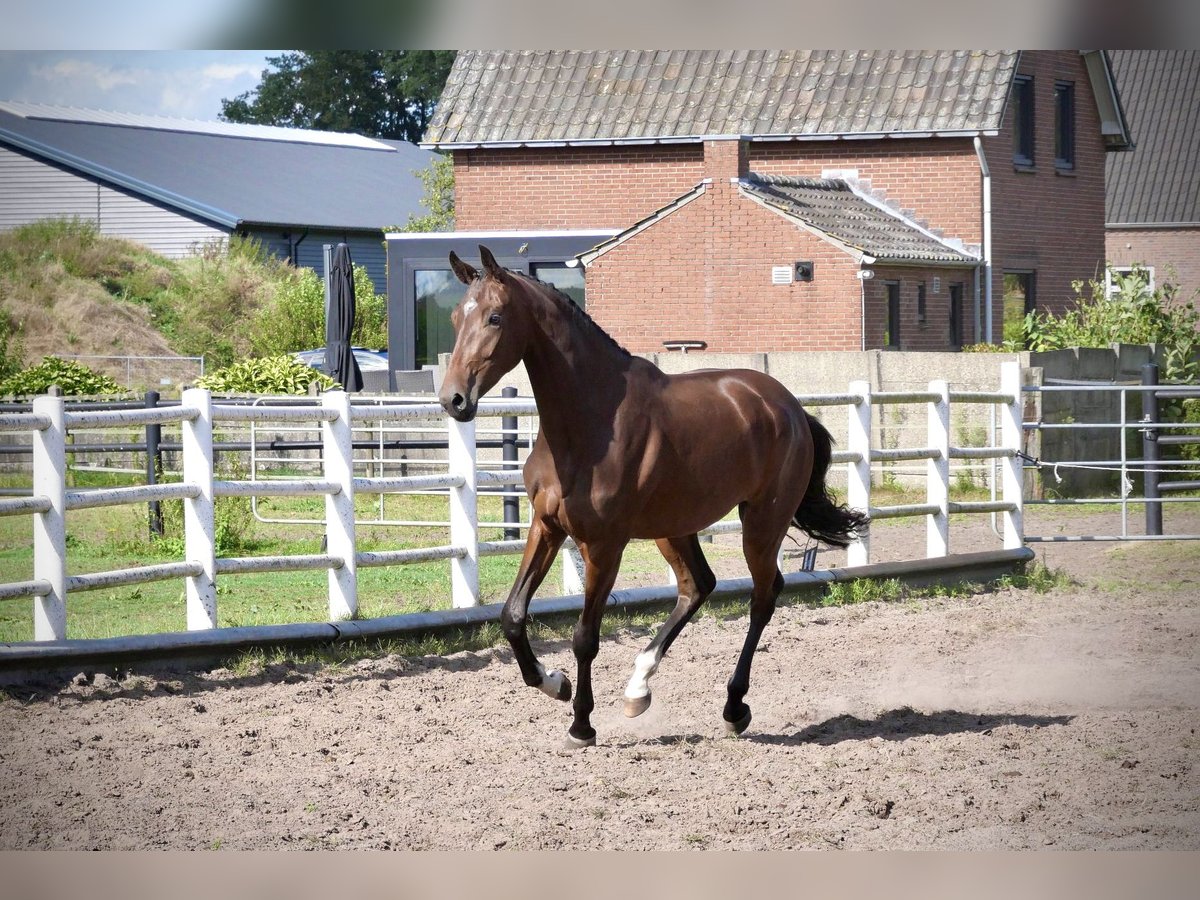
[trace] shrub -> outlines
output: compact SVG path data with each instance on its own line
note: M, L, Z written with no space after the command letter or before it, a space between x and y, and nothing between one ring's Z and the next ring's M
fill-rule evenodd
M255 314L250 330L250 346L253 353L263 356L277 355L325 346L325 331L324 282L314 270L305 268L296 271L276 286L273 298ZM387 346L386 297L375 293L373 283L364 267L354 265L354 278L356 316L351 340L354 345L375 348Z
M250 497L217 497L214 502L213 512L214 542L217 555L226 556L253 548L254 516ZM161 503L163 534L153 539L162 551L174 556L183 556L185 543L184 531L183 500L168 500ZM243 480L247 478L245 467L237 463L221 462L218 468L217 477L226 480Z
M195 385L215 392L267 394L305 394L314 381L322 389L329 389L337 385L333 379L287 355L246 359L204 376L196 380Z
M77 362L53 357L45 357L41 363L14 374L0 382L0 395L25 396L43 394L56 385L68 396L86 396L107 395L121 393L121 387L110 377Z
M20 333L20 325L7 310L0 309L0 382L4 381L21 371L22 365L23 351Z

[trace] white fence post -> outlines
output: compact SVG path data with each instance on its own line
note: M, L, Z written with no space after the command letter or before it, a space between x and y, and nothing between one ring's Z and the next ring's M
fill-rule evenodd
M1023 519L1023 464L1021 458L1015 454L1022 450L1023 428L1023 401L1021 387L1021 371L1019 362L1012 361L1001 364L1001 392L1013 398L1013 402L1001 405L1001 446L1013 451L1014 455L1001 459L1002 479L1002 501L1013 504L1013 510L1003 512L1003 545L1005 549L1015 549L1024 546Z
M848 406L848 434L847 451L861 455L860 461L847 463L847 504L850 508L867 512L870 508L871 469L870 454L871 415L870 386L868 381L854 381L849 384L849 393L858 398L858 403ZM869 534L862 534L847 547L847 565L852 566L869 564L870 551Z
M329 615L331 621L354 619L357 612L357 577L351 405L348 392L337 390L322 394L322 407L337 412L337 418L321 422L323 445L323 470L325 479L339 485L341 490L325 497L327 554L343 559L342 566L328 569Z
M190 422L186 417L182 423L183 476L185 482L198 488L197 496L183 499L186 560L201 565L201 574L186 577L186 613L188 631L217 628L217 611L215 578L216 560L214 514L214 460L212 426L212 401L210 391L192 388L182 392L181 407L186 410L195 410L197 414Z
M928 417L927 446L938 452L938 456L927 460L927 504L938 506L938 511L929 515L927 519L927 558L938 558L947 556L949 552L949 510L950 426L949 389L947 381L938 380L929 382L928 391L938 395L938 400L928 403Z
M564 595L582 594L584 590L584 564L580 552L572 539L568 538L564 543L560 552L562 567L562 585ZM670 571L670 583L674 583L674 572Z
M451 559L452 603L454 609L479 605L479 595L476 440L474 421L460 422L448 419L449 472L463 478L463 486L450 489L450 539L453 546L465 549L465 555Z
M66 639L66 534L65 511L66 475L65 434L65 404L60 396L39 396L33 400L32 413L50 419L50 427L33 433L33 468L32 495L48 498L51 509L33 516L34 579L50 583L50 592L46 596L34 598L34 637L36 641L62 640Z

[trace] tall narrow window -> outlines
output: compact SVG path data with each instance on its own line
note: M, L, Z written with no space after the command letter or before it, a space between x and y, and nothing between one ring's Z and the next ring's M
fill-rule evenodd
M963 287L962 283L954 283L949 286L950 297L949 308L949 345L954 349L962 348L962 307Z
M922 282L917 285L917 322L923 325L926 321L927 304L926 297L926 284Z
M1014 164L1021 167L1032 167L1034 163L1034 84L1032 76L1016 75L1014 79L1011 98L1013 109L1013 156Z
M1075 165L1075 113L1074 84L1070 82L1055 82L1055 164L1058 169L1073 169Z
M884 342L885 347L892 348L899 348L901 339L900 332L900 284L896 282L889 282L885 283L887 293L887 301L885 327Z

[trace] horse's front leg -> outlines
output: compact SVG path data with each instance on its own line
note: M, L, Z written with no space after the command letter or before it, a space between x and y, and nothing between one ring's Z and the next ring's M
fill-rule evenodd
M501 627L510 644L526 684L538 688L554 699L565 701L571 699L571 684L564 675L556 670L547 672L534 654L527 637L527 619L529 603L552 565L565 538L565 533L555 525L535 515L528 534L526 547L514 585L501 613Z
M577 747L595 745L595 732L590 723L590 715L594 708L591 674L592 663L598 653L601 623L606 603L616 579L626 540L602 543L594 542L580 543L580 551L585 563L585 581L584 606L573 635L573 648L577 662L577 684L574 705L574 721L569 730L568 746Z

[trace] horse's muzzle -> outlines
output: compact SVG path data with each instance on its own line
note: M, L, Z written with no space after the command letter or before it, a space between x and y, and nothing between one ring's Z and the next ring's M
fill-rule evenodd
M464 422L470 421L475 417L477 410L477 402L460 392L448 390L439 395L439 401L449 416L457 421Z

